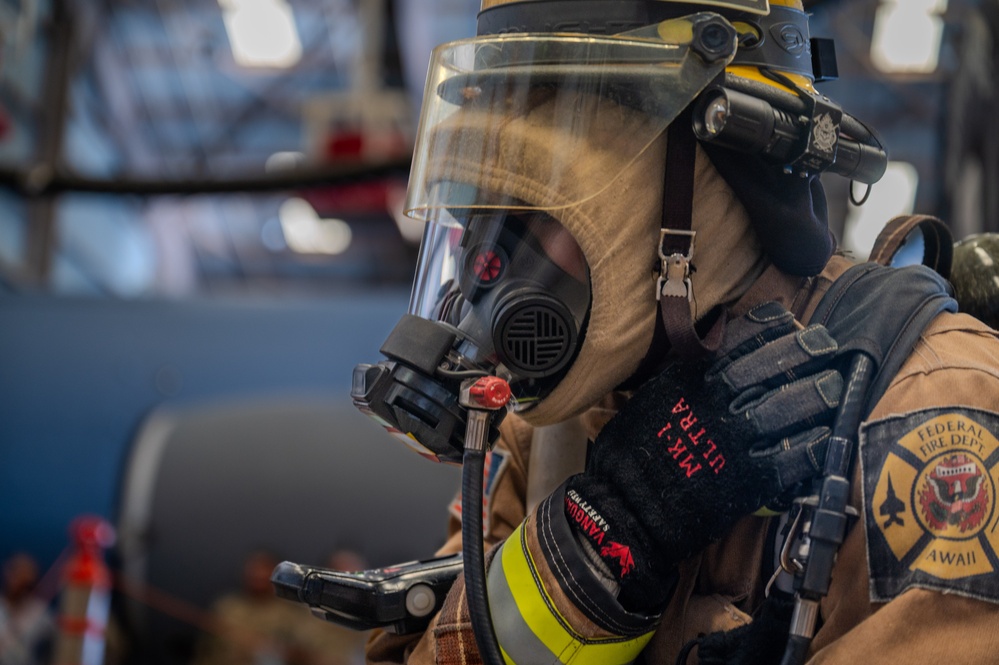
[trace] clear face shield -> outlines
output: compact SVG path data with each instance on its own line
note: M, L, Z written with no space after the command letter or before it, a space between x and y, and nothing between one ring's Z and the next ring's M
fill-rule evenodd
M617 155L621 171L641 155L692 100L722 72L734 54L735 29L718 14L701 13L614 36L566 34L514 34L461 40L437 47L432 53L405 208L406 215L433 223L446 223L464 213L488 210L549 212L575 206L611 186L620 173L607 173L602 189L578 191L574 181L578 174L574 158L592 145L594 136L607 135L607 122L623 108L637 110L648 117L643 141L626 143L631 154ZM547 192L531 200L516 196L520 177L545 183ZM529 164L537 139L545 137L559 148L549 153L547 164ZM524 132L504 131L512 123L524 123ZM478 166L472 173L462 167L468 163Z
M517 409L529 408L563 378L585 337L590 300L590 274L578 228L574 227L574 210L609 190L705 87L722 73L736 51L736 32L721 15L704 12L612 36L565 34L521 34L474 38L442 45L433 51L405 207L406 215L427 222L409 312L391 336L383 350L390 362L355 370L355 403L442 460L446 442L427 443L426 438L445 438L436 411L429 418L425 398L434 391L425 386L405 402L406 413L382 407L373 382L402 375L394 364L420 369L421 377L454 392L455 378L473 373L495 374L509 382ZM441 338L421 356L421 340L437 337ZM641 118L623 135L621 118Z

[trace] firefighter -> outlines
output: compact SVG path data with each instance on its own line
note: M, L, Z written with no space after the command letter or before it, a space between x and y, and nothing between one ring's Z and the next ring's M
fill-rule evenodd
M355 398L425 456L455 462L463 427L442 387L469 375L492 373L509 380L516 407L502 422L487 467L483 507L491 638L472 631L478 607L460 578L425 631L414 635L375 634L366 651L369 663L454 664L496 660L479 647L493 639L502 659L514 663L720 663L991 662L999 610L999 335L956 308L944 281L927 269L856 265L836 251L818 174L828 170L869 184L884 171L884 151L866 127L816 91L813 82L827 66L799 0L705 0L696 5L662 0L484 1L476 39L440 46L432 60L406 209L427 222L410 311L382 349L390 363L355 374ZM531 467L543 437L571 423L580 423L585 461L558 471ZM455 504L445 554L461 550L461 503ZM541 472L555 476L538 502L528 498L531 479ZM843 506L828 509L837 487Z

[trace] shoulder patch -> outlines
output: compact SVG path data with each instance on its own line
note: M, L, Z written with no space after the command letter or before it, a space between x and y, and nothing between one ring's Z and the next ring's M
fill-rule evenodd
M490 516L491 512L490 508L494 490L499 479L507 467L510 460L509 453L500 449L495 449L487 451L484 463L483 496L482 515L483 533L488 534L491 523ZM462 514L462 498L460 490L449 506L449 513L460 521Z
M999 512L996 508L999 483L999 413L968 408L946 408L920 411L865 424L860 431L860 442L871 601L887 602L911 587L927 588L999 603Z

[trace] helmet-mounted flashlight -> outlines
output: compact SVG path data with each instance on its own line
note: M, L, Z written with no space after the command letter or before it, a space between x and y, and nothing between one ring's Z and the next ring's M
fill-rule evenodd
M806 95L811 113L804 114L781 108L765 99L719 85L706 90L695 103L693 115L694 134L702 141L741 152L757 153L785 166L786 170L806 175L826 170L865 184L877 182L884 174L887 164L887 155L883 148L863 143L841 134L841 126L844 115L840 108L825 98Z

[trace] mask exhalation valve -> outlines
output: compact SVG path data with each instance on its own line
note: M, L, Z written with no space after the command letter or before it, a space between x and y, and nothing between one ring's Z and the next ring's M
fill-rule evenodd
M562 369L571 359L576 346L577 331L571 312L559 301L542 293L522 294L512 294L498 308L494 326L494 345L501 360L504 364L522 376L537 378L548 376Z

